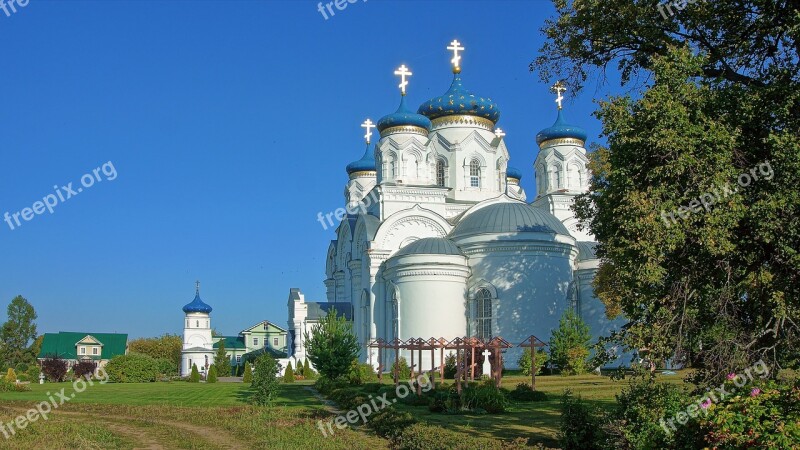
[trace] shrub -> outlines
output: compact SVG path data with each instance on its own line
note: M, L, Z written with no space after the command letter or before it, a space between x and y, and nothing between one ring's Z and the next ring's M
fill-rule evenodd
M94 374L96 367L96 363L89 361L83 361L74 365L72 369L73 374L75 378L91 378Z
M169 377L176 376L178 372L178 367L173 360L166 358L155 358L158 374L163 377Z
M217 373L217 369L215 364L211 364L209 368L206 380L207 383L216 383L218 380Z
M25 363L19 363L14 367L16 374L21 374L25 372L29 369L29 365Z
M303 372L302 374L305 379L315 379L317 375L315 371L310 367L309 359L307 357L304 362L303 368Z
M252 372L251 365L245 361L244 366L243 377L242 382L245 383L252 383Z
M253 381L250 388L251 390L250 402L257 405L263 406L270 405L279 388L279 382L276 376L280 369L277 361L268 354L263 354L256 359L255 364L255 370L253 374Z
M782 449L797 448L800 438L800 383L786 384L773 381L763 382L759 381L746 387L749 392L727 397L718 404L712 404L708 409L708 417L700 416L699 430L707 447L725 449L753 448L770 449ZM679 430L677 434L691 433L691 429ZM736 388L725 387L730 392ZM697 439L691 434L688 439Z
M286 383L292 383L295 381L295 377L291 362L289 362L287 367L284 372L283 378L283 382Z
M504 412L508 405L508 401L504 393L495 387L493 379L487 381L477 386L468 386L462 390L462 406L471 410L482 409L489 413L495 414Z
M193 364L192 367L191 373L188 381L194 383L199 383L200 379L200 375L198 370L196 364Z
M449 353L445 358L444 374L444 378L449 379L455 379L457 371L457 359L455 353Z
M369 419L368 426L375 431L378 435L388 439L393 439L398 437L403 431L403 430L417 422L409 412L400 412L390 407L379 412Z
M348 387L348 384L343 379L331 380L326 377L322 376L315 382L315 387L321 394L328 395L335 390L343 388Z
M111 359L105 366L105 371L108 375L110 381L120 383L130 383L153 382L158 378L159 371L157 361L150 356L134 353L126 355L118 355Z
M4 380L7 382L12 383L16 383L17 379L16 373L15 372L13 368L8 368Z
M396 448L404 450L427 450L431 449L448 450L472 450L476 449L487 450L498 450L523 449L527 448L526 439L522 438L509 442L491 438L474 437L459 431L449 430L439 426L420 424L412 424L401 432L393 442Z
M518 361L518 364L523 375L527 376L531 376L531 369L532 361L530 348L525 348ZM543 349L537 349L536 354L536 364L537 368L536 375L540 374L549 361L549 354Z
M217 372L218 376L225 377L229 377L231 374L231 360L226 351L225 346L225 338L223 337L218 343L218 348L214 360L214 364L217 368Z
M309 358L319 372L330 379L335 379L348 373L352 360L358 357L360 346L357 339L353 333L351 323L346 320L344 316L337 316L335 310L331 309L325 318L320 322L313 326L310 333L306 332L304 336L305 344Z
M17 392L30 391L30 387L25 384L19 384L15 382L13 383L9 382L4 379L0 379L0 392Z
M577 398L572 395L571 391L567 390L563 395L561 401L561 414L560 425L558 434L559 442L563 450L591 450L603 448L597 444L601 441L598 432L600 421L596 414L585 404L581 398Z
M55 357L42 360L42 371L50 382L60 382L65 380L67 372L67 362L59 358Z
M41 372L41 371L38 365L34 364L33 364L28 367L26 374L30 382L38 382L39 376Z
M398 368L398 378L400 381L410 379L411 373L408 363L405 358L401 356L398 361L395 361L392 366L392 376L393 376L395 369Z
M544 392L534 390L531 386L525 383L519 383L516 387L509 395L511 399L516 401L523 402L544 401L548 398Z
M377 377L372 366L368 364L360 364L357 360L353 360L347 375L347 378L351 385L360 385L369 382L376 381Z

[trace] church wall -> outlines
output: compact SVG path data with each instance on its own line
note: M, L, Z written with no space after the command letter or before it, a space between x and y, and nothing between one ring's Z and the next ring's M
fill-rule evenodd
M532 334L545 341L549 339L552 330L558 327L559 320L570 305L568 294L573 277L571 258L572 247L567 244L555 243L547 244L491 242L487 245L461 249L468 255L472 274L470 281L470 308L474 308L474 295L480 287L491 286L496 292L496 297L493 301L493 336L500 336L516 346ZM517 361L523 350L517 347L508 349L503 356L507 368L517 368Z

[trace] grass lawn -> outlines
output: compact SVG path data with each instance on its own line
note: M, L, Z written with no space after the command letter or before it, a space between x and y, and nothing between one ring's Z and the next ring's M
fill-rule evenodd
M265 408L247 405L248 386L240 383L199 384L182 382L129 384L95 384L54 410L47 421L39 420L7 439L0 439L0 449L34 448L39 449L79 448L84 449L182 448L193 449L244 448L297 449L388 449L388 442L362 429L337 430L334 437L323 437L317 426L317 420L330 420L331 415L307 388L311 381L282 385L274 407ZM614 396L628 383L594 375L570 376L537 376L537 388L550 396L547 401L513 404L504 415L430 413L426 407L405 405L401 401L391 407L409 412L419 421L482 436L505 439L526 438L530 445L541 444L555 448L560 412L560 396L566 388L601 408L613 405ZM67 397L74 393L72 383L34 385L29 392L0 392L0 422L7 424L36 404L62 389ZM530 377L506 376L502 386L511 390L519 383L530 383ZM662 382L681 383L682 374L661 378ZM386 376L383 383L391 384Z

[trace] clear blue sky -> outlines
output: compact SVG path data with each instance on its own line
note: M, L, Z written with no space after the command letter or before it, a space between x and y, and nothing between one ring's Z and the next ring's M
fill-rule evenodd
M0 221L0 319L5 320L5 305L18 293L26 297L38 311L38 332L72 331L125 332L134 337L182 332L182 306L193 299L195 279L202 281L202 298L213 307L212 325L229 335L265 318L285 327L288 288L299 287L311 300L324 300L324 260L333 230L324 231L315 216L342 207L346 165L363 154L361 122L368 116L374 121L396 109L399 98L393 71L403 62L413 70L408 98L414 106L446 91L452 78L446 45L456 37L465 45L463 76L466 87L499 103L512 166L522 170L529 197L534 194L532 167L537 151L534 134L553 123L556 113L553 95L527 68L544 39L539 30L553 9L549 1L358 1L325 20L313 1L33 1L8 17L0 11L0 214L18 212L70 182L77 191L81 176L111 160L118 178L100 182L13 230ZM589 89L565 105L570 120L587 128L591 140L596 142L600 124L590 114L595 109Z

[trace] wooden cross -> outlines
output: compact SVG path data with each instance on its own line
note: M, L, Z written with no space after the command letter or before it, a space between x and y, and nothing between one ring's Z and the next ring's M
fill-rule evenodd
M536 352L537 348L542 348L547 345L542 341L533 335L531 335L524 341L518 346L522 347L526 347L531 349L531 367L532 385L532 389L535 390L536 388L536 379L535 377L537 369L536 360Z

